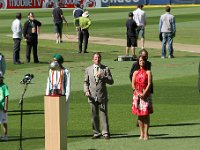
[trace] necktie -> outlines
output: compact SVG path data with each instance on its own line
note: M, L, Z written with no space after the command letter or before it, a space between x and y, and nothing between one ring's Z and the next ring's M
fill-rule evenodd
M96 83L98 83L99 79L99 77L97 77L97 73L99 72L99 66L95 66L94 73Z

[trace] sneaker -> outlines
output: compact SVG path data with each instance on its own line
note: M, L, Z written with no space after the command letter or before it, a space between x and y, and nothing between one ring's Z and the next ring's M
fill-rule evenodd
M97 134L99 135L94 135L93 134L92 139L99 139L101 136L101 134Z
M58 40L56 40L56 44L59 44L61 42Z
M162 59L165 59L167 57L165 56L161 56Z
M174 56L173 55L169 55L168 58L174 58Z
M108 135L104 136L105 141L106 140L109 140L111 138L109 137L111 136Z

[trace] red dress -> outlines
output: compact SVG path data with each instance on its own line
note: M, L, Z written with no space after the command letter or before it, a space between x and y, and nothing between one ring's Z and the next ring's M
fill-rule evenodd
M137 75L136 73L135 82L135 89L136 89L134 93L133 94L132 111L132 113L139 116L143 116L148 115L152 113L153 113L152 101L151 96L151 94L150 91L147 95L145 99L144 99L138 97L139 93L141 94L145 89L147 87L148 81L148 76L145 70L143 69L139 69Z

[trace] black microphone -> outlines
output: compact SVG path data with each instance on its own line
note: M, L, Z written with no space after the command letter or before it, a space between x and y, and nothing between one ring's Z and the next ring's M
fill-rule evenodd
M27 74L25 75L24 76L24 77L21 81L20 83L23 84L30 84L32 79L34 78L34 75L32 74Z

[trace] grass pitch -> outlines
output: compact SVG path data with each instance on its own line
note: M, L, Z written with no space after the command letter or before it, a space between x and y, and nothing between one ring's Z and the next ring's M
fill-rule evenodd
M153 96L154 112L151 116L150 140L146 141L138 141L139 129L135 127L136 117L131 114L132 93L131 86L128 76L132 62L117 62L113 60L118 56L124 53L124 46L112 46L93 44L89 43L89 52L101 51L103 58L102 63L108 65L111 69L115 82L114 86L108 86L109 94L109 119L111 134L111 138L108 142L103 139L97 140L91 140L92 133L90 119L90 112L86 97L84 97L82 89L83 85L84 71L85 67L91 64L91 53L84 55L76 54L77 44L68 42L58 45L51 41L47 40L43 40L39 41L38 52L41 64L34 64L12 65L12 50L13 42L11 36L10 25L15 15L18 10L3 10L0 14L1 21L0 28L0 51L4 54L7 59L7 69L5 77L5 82L9 87L10 92L9 113L9 142L4 142L0 141L0 149L9 150L19 149L19 139L20 111L18 103L23 90L23 86L19 84L25 73L33 73L35 77L32 84L30 84L24 98L23 133L23 149L28 150L44 150L44 113L43 98L45 90L48 67L48 62L51 60L54 53L59 53L63 55L65 59L64 65L70 70L72 78L72 90L70 98L70 110L68 126L68 150L107 150L111 149L122 150L142 149L155 150L188 150L186 149L198 150L200 146L199 141L200 137L199 130L200 130L199 107L200 103L197 88L197 72L200 54L185 52L175 52L176 59L160 59L160 50L156 49L147 49L149 52L149 59L153 64L152 69L154 81L154 90L155 92ZM128 13L132 8L124 9L93 9L89 10L91 18L93 22L90 31L91 36L96 36L118 38L125 38L125 23ZM172 8L172 14L175 14L177 25L177 34L174 42L185 44L194 44L199 45L199 19L200 11L199 7L185 7L183 8ZM148 19L148 25L146 29L146 40L157 41L159 16L164 12L164 8L146 8ZM41 32L46 33L53 33L53 27L50 8L45 10L33 10L37 18L42 21L43 25ZM75 34L72 18L72 10L64 10L64 13L68 19L69 23L68 34ZM25 61L25 43L22 41L21 56L22 61ZM22 10L23 16L22 23L25 22L28 10Z

